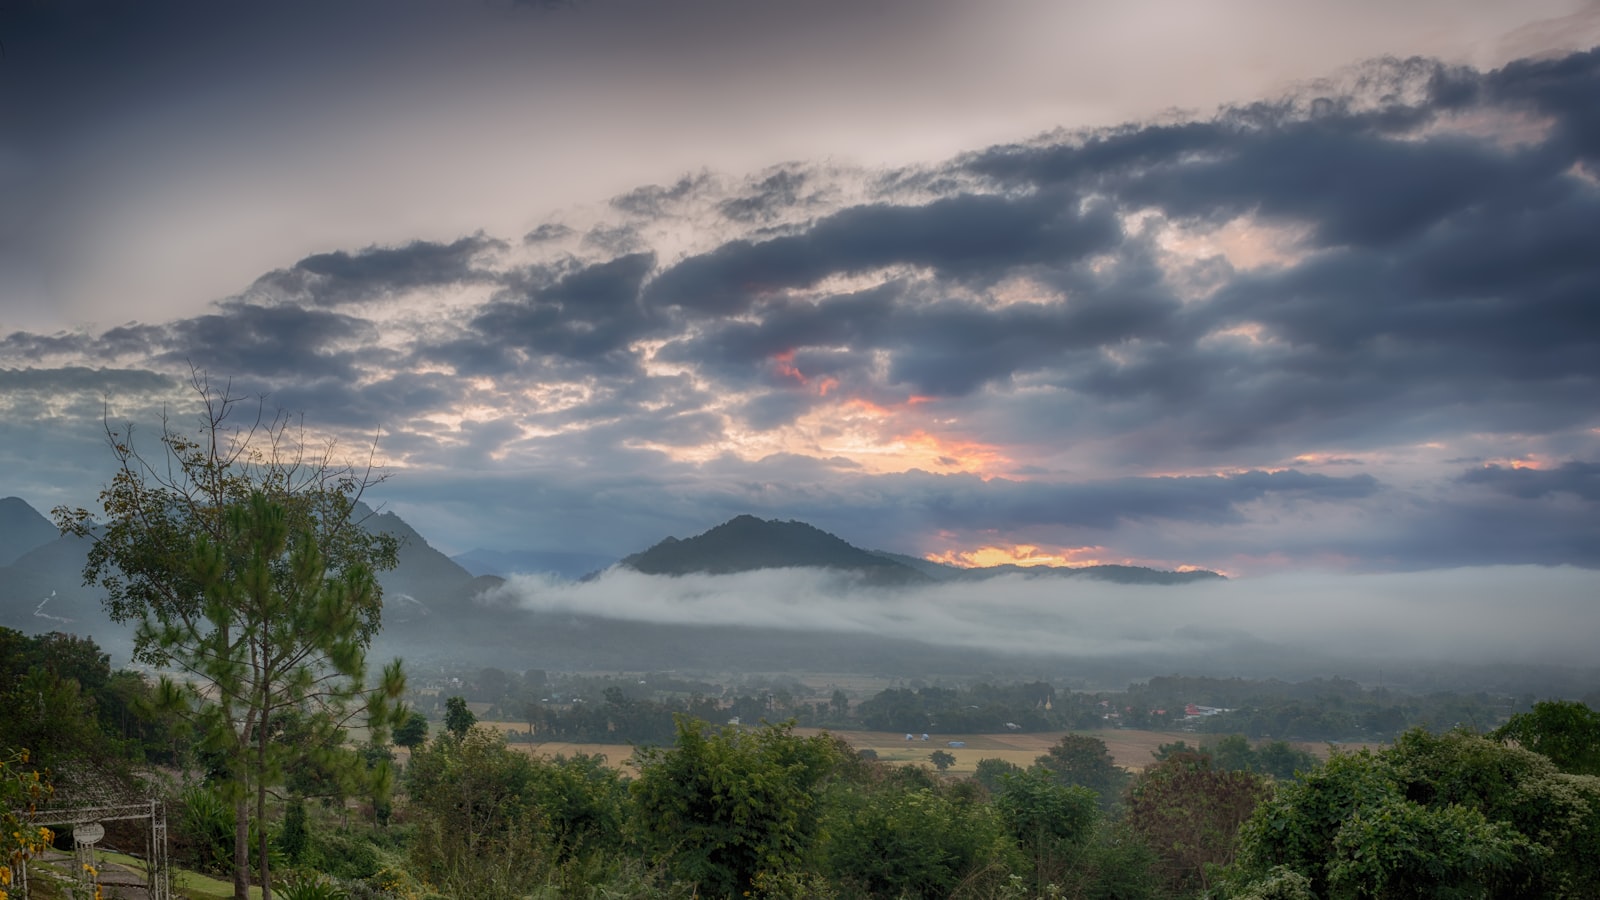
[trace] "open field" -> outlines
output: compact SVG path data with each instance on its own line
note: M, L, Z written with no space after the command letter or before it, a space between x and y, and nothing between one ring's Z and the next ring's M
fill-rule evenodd
M853 731L836 733L858 750L872 749L880 760L898 763L925 763L934 750L945 750L957 759L949 771L958 774L971 774L980 759L998 758L1026 768L1070 731L1024 733L955 735L932 735L925 743L918 737L908 743L904 733ZM1195 743L1195 734L1130 730L1099 730L1086 732L1104 741L1116 764L1127 769L1137 771L1153 761L1153 752L1162 744L1182 740ZM799 733L818 734L820 729L799 729ZM949 747L950 742L963 742L965 747Z
M1058 731L1027 733L931 735L926 743L918 738L907 743L904 733L831 730L858 750L872 749L882 761L897 763L926 763L933 750L945 750L957 759L949 771L958 774L972 774L979 759L999 758L1026 768L1070 731ZM1182 740L1196 746L1205 736L1192 733L1122 729L1083 731L1104 741L1116 764L1131 771L1140 771L1154 760L1153 754L1160 745ZM513 743L512 748L535 755L549 757L579 753L604 755L610 765L631 772L628 762L633 749L630 745L560 742L554 741L535 744ZM1329 750L1325 744L1303 743L1294 745L1326 760ZM524 730L527 725L510 722L482 722L501 731ZM825 729L801 728L795 732L804 735L821 734ZM964 747L950 748L951 741L966 743Z

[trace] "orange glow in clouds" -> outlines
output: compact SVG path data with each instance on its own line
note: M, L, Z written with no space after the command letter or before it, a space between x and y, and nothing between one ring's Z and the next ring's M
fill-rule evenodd
M808 384L808 380L800 370L793 365L794 351L788 350L774 356L774 369L780 376L791 379L802 385Z
M1014 463L996 446L959 435L938 433L949 421L930 420L920 406L934 403L936 398L913 394L898 402L847 396L848 389L832 376L808 375L795 366L795 351L790 350L770 356L773 374L823 399L792 422L769 429L728 428L719 440L695 446L634 442L628 446L656 451L675 461L698 463L726 455L754 461L779 453L847 463L861 473L888 474L919 470L939 474L972 474L987 479L1008 474Z
M1046 549L1030 544L1017 544L1009 546L991 545L968 551L953 550L940 554L926 554L925 560L965 568L991 567L999 565L1069 567L1080 567L1123 562L1103 559L1104 547L1092 546Z

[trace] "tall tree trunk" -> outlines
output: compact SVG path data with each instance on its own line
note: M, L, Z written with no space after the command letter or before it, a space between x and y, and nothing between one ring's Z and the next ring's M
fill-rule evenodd
M235 843L233 879L234 887L234 900L250 900L248 891L249 883L249 817L248 788L241 784L238 788L235 803Z
M268 835L266 812L266 797L267 793L265 773L267 760L268 729L263 726L259 729L256 772L263 773L258 776L256 788L256 814L258 826L260 882L262 893L262 900L271 900L271 884L269 868Z

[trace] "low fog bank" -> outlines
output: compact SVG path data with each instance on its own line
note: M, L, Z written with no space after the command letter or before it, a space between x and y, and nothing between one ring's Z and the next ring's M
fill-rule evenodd
M1175 586L1122 585L1081 579L1013 576L975 583L896 588L863 586L846 574L810 569L769 570L731 575L652 576L617 568L588 583L569 583L518 575L484 598L493 605L635 623L772 630L871 637L1014 656L1049 658L1170 660L1175 666L1192 660L1237 661L1240 675L1265 659L1341 660L1365 664L1593 667L1600 630L1600 571L1520 566L1472 568L1400 574L1293 574Z

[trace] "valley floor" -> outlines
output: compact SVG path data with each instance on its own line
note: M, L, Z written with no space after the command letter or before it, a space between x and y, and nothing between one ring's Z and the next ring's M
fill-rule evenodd
M908 743L903 732L853 731L800 727L795 733L808 736L828 731L848 741L856 750L874 750L879 760L897 763L925 763L934 750L943 750L956 758L949 771L954 774L972 774L979 759L996 758L1025 767L1043 755L1069 731L996 734L953 734L931 735L925 743L918 734ZM1154 761L1154 753L1161 745L1182 740L1195 746L1208 736L1185 732L1126 729L1109 729L1087 732L1103 741L1118 767L1137 772ZM629 762L633 747L623 744L583 743L553 741L533 744L512 743L511 748L545 757L582 753L604 755L611 766L633 773ZM1325 760L1329 754L1328 745L1315 743L1299 743L1292 745ZM501 731L525 730L526 726L515 722L482 722ZM952 748L952 742L966 745Z

